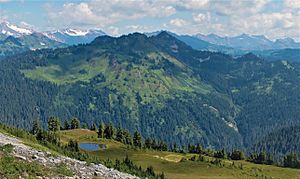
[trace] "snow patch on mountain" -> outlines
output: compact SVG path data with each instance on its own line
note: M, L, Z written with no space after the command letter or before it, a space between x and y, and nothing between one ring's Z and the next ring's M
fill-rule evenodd
M14 34L10 32L5 30L2 30L1 33L5 35L12 36Z
M71 36L84 36L88 34L90 32L88 30L84 30L74 29L67 29L66 28L65 33Z
M7 26L9 28L16 32L23 34L27 34L28 35L32 33L32 30L27 29L18 27L19 26L13 25L8 23Z
M25 35L29 35L33 33L34 31L28 28L23 28L13 24L8 23L10 22L5 21L4 22L0 22L0 30L1 34L2 34L6 36L10 36L19 37Z

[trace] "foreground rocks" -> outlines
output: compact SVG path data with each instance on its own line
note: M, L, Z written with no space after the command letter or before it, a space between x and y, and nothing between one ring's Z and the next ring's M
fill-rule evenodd
M81 161L67 157L59 155L60 156L54 156L50 154L52 153L47 152L39 151L25 145L19 140L13 137L8 136L0 133L0 145L2 146L8 144L12 144L14 147L13 155L17 158L21 160L25 160L29 162L36 161L42 165L49 167L54 167L62 163L66 164L74 173L74 177L66 177L69 178L92 178L96 177L103 178L125 178L123 179L139 178L129 174L123 173L113 169L108 168L101 164L91 164L87 165L86 161Z

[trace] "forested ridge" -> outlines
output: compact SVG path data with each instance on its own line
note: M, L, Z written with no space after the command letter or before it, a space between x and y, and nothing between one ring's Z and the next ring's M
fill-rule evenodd
M144 138L155 137L170 143L175 142L179 144L193 143L217 149L223 148L250 148L270 132L278 130L282 126L288 126L299 124L300 105L299 66L296 62L280 61L269 62L250 54L237 58L222 54L204 51L196 51L163 31L158 36L148 37L137 33L115 38L105 36L95 39L91 44L74 46L66 48L53 50L39 50L10 57L0 62L0 117L2 122L19 127L28 128L34 119L39 119L45 128L48 116L57 116L63 120L73 117L78 117L82 124L91 125L92 123L109 122L132 131L140 130Z

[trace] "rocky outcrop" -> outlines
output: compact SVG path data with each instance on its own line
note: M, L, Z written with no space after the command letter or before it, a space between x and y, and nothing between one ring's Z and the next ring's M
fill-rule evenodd
M93 178L96 176L102 178L125 178L123 179L139 178L129 174L123 173L113 169L105 167L104 165L98 164L89 164L88 166L86 162L59 155L51 155L51 153L47 152L40 151L25 145L19 140L13 137L0 133L0 145L12 144L14 147L13 155L17 158L21 160L25 160L29 162L36 161L42 165L49 167L53 167L59 164L63 163L67 165L74 173L74 177L67 177L70 178Z

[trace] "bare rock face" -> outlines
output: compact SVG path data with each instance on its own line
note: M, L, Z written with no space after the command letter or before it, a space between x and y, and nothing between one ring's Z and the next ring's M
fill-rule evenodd
M28 161L28 162L35 161L45 166L49 167L53 167L59 164L64 163L73 171L74 175L75 176L66 178L92 178L97 177L111 179L111 178L130 179L134 179L139 178L129 174L121 172L111 168L108 168L101 164L93 164L87 165L85 161L81 161L60 155L56 156L51 155L51 153L47 152L39 151L25 145L19 140L13 137L8 136L0 133L0 145L12 144L14 147L13 155L18 159ZM57 178L56 176L52 178Z

